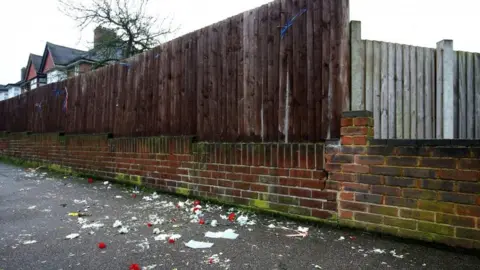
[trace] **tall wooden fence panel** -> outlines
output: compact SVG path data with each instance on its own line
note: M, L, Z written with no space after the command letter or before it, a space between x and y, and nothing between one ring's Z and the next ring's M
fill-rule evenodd
M117 136L186 135L197 135L201 140L244 141L314 141L339 137L341 111L349 109L349 64L350 58L348 25L349 0L278 0L261 7L251 10L165 43L147 52L110 66L58 83L42 87L12 99L0 102L0 130L13 132L24 131L40 132L95 133L113 132ZM68 99L65 106L67 91Z
M372 111L375 118L374 137L384 139L480 139L480 54L461 52L454 52L452 41L442 41L438 43L436 49L361 39L361 27L360 22L351 22L351 30L351 103L351 110L365 110Z

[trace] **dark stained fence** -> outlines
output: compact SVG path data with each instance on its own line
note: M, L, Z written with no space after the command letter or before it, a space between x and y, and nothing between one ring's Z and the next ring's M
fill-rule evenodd
M37 132L96 133L112 132L116 136L195 135L201 140L220 141L316 141L339 136L341 112L349 109L349 51L348 26L349 0L283 0L273 2L180 37L127 60L59 83L48 85L14 98L0 102L0 130L15 132L28 131ZM295 14L299 14L282 37L281 30ZM66 93L65 88L68 92L68 107L63 109Z

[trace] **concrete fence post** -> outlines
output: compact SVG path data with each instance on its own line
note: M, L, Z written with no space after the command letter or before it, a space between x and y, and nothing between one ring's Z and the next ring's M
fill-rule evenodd
M366 110L365 94L364 83L364 71L365 73L364 64L364 52L363 43L361 37L361 21L351 21L350 26L351 52L351 111L359 111Z
M436 134L436 138L441 139L453 139L455 135L454 132L455 120L454 84L454 61L453 40L443 40L437 43L436 54Z

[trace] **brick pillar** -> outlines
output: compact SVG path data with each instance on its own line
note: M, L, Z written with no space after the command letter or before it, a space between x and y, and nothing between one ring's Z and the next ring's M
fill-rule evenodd
M326 161L326 169L328 173L327 187L330 189L338 190L338 197L337 197L339 217L343 219L353 219L353 212L348 209L358 209L358 211L366 211L360 208L364 207L355 202L355 192L367 192L369 188L368 185L359 183L357 181L358 174L362 174L369 173L370 167L363 160L359 160L358 156L367 154L367 147L369 143L369 139L373 138L373 113L366 111L351 111L349 112L344 112L341 121L341 136L340 143L327 144L325 157Z

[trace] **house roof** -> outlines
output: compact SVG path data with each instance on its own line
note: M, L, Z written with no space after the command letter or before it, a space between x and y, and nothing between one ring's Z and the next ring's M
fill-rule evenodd
M76 58L86 54L88 52L76 49L58 45L48 42L47 41L46 48L51 54L53 61L56 65L66 65Z
M42 56L33 54L30 54L29 58L32 62L32 63L37 71L39 70L42 60Z
M8 91L8 88L7 90L6 85L4 85L0 84L0 91L4 91L2 92L7 91Z

